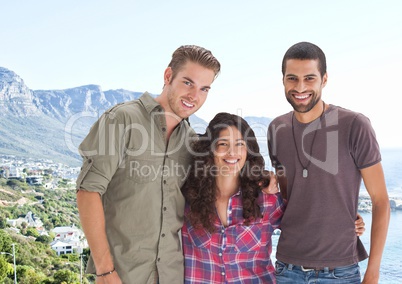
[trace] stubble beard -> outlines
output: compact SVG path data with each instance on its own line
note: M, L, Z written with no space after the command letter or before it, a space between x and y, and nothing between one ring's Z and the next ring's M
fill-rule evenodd
M179 96L175 95L174 90L169 89L168 92L167 96L168 100L168 103L171 113L181 119L185 119L189 117L192 113L188 115L185 111L180 109L180 105L182 104L181 99Z
M312 110L316 104L317 104L320 99L321 95L319 95L315 92L314 91L310 92L311 94L312 99L310 101L307 105L297 104L293 96L291 90L289 93L288 91L286 98L289 103L290 103L294 110L295 111L299 113L306 113Z

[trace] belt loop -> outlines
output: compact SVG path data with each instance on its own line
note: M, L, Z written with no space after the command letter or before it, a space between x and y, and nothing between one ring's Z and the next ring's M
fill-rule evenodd
M329 267L324 267L324 271L325 273L329 273L329 269L330 271Z
M292 270L294 266L293 264L288 264L288 270Z

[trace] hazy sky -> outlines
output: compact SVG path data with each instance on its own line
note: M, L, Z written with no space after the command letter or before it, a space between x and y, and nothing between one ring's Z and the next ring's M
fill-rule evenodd
M326 52L329 78L323 93L323 101L364 113L370 118L382 147L402 147L400 99L402 95L401 79L398 72L402 65L402 1L396 0L371 1L367 0L308 1L232 0L174 1L136 0L117 1L95 0L50 0L20 1L0 0L0 66L8 68L20 75L30 89L62 89L91 84L98 84L105 90L122 88L133 91L148 91L155 94L160 93L163 83L163 73L174 49L183 44L197 44L210 49L222 64L222 73L213 85L208 99L198 115L208 121L218 112L225 111L246 116L259 116L274 117L292 109L285 99L281 79L281 60L288 47L299 41L310 41L320 46Z

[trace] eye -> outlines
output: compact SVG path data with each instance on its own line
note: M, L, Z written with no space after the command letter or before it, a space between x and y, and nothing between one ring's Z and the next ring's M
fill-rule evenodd
M226 142L218 142L215 147L216 152L223 152L227 151L228 147L229 149L229 144Z
M238 142L234 145L242 147L243 146L245 146L245 142Z
M315 77L311 76L310 76L306 77L307 82L308 81L311 81L315 79Z
M183 81L184 84L188 86L191 86L191 82L187 81Z
M295 77L287 77L287 80L290 81L297 81L297 78Z
M201 89L202 91L208 93L210 89L209 87L205 87Z
M216 146L219 147L228 146L228 143L224 142L218 142Z

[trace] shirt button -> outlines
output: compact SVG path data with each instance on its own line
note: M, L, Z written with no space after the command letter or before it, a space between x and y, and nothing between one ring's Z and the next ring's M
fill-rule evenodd
M165 237L165 234L164 233L160 236Z
M164 127L162 127L162 131L165 132L166 130L166 128Z
M222 256L222 253L219 253L219 256Z
M167 181L165 180L163 182L166 186Z
M223 233L226 231L223 229L220 231Z
M158 262L160 262L160 258L158 258Z
M164 207L163 210L166 211L167 209L167 207Z
M221 272L221 273L224 277L225 273L225 272Z

